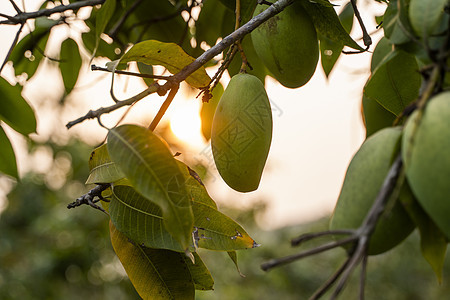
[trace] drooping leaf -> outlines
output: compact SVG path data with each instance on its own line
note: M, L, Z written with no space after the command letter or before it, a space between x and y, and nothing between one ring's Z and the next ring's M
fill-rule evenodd
M211 136L212 122L215 111L219 101L222 95L224 90L223 86L219 83L215 88L212 93L212 97L208 102L202 103L202 106L200 114L201 120L201 125L202 133L206 140L210 140Z
M95 31L96 41L93 55L96 55L95 54L100 42L100 35L104 32L106 27L114 13L116 6L116 0L106 0L101 7L96 16L96 22Z
M423 209L415 199L409 186L405 182L402 192L407 192L411 194L411 197L402 199L402 204L412 220L415 222L419 230L421 239L421 251L424 258L429 263L436 275L439 283L442 283L443 271L448 242L445 236Z
M326 76L328 77L341 53L343 49L344 45L342 42L337 42L332 40L325 36L319 36L320 43L321 59L321 64ZM347 2L347 4L342 11L339 16L340 21L346 32L350 33L353 23L353 10L351 4Z
M236 251L227 251L227 255L228 254L230 258L233 262L235 266L237 271L241 277L246 277L240 270L238 263L238 260Z
M402 44L407 42L411 40L412 32L411 27L409 23L408 16L408 10L409 0L391 0L385 12L383 20L383 25L384 33L385 37L389 39L392 44Z
M116 227L128 237L132 240L147 247L167 249L175 251L183 251L184 248L164 229L161 209L156 205L148 201L129 186L115 185L113 189L113 194L109 209L111 219ZM229 251L256 247L257 245L248 235L242 227L232 220L209 205L193 200L192 205L194 216L194 229L192 233L191 246L193 250L197 247L213 250Z
M324 36L337 43L342 43L347 46L354 49L361 51L363 50L349 35L341 23L337 14L333 7L327 7L320 4L314 3L307 1L301 1L304 7L310 16L319 35Z
M89 166L90 172L86 184L112 183L117 181L125 177L124 175L114 162L112 162L110 157L108 153L107 145L104 144L93 150L90 156L89 161Z
M80 52L79 52L77 43L72 39L68 38L61 44L60 61L59 65L63 80L65 89L67 94L71 92L75 85L77 81L80 70L82 63Z
M0 90L1 98L0 105L0 119L18 132L25 135L36 132L36 118L33 110L21 95L22 89L19 85L12 86L4 79L0 77Z
M428 38L432 34L433 34L440 20L444 15L444 10L445 6L449 4L447 0L411 0L409 7L409 18L412 26L414 30L419 36Z
M136 290L143 299L195 299L195 288L191 273L184 258L184 254L167 250L146 248L136 244L132 244L126 236L117 230L110 221L110 234L111 240L115 253L119 258L129 278Z
M160 65L166 67L168 71L174 74L179 72L186 66L193 62L195 59L187 54L181 47L173 43L165 43L154 40L148 40L134 45L121 59L120 63L126 63L132 61L142 62L148 65ZM196 88L201 88L206 86L210 83L210 78L206 72L205 68L201 67L189 76L186 80L187 83Z
M171 235L182 245L183 249L187 249L190 243L193 224L193 216L191 206L191 200L185 186L183 176L174 158L164 142L152 132L145 128L134 125L123 125L109 131L107 141L107 146L110 156L138 192L144 196L148 203L155 203L161 208L164 219L164 226Z
M408 104L415 100L418 96L421 83L421 79L417 62L414 56L401 50L393 52L380 63L371 76L364 89L365 96L380 103L384 108L398 116Z
M193 254L195 263L194 265L191 260L187 256L183 255L182 256L185 260L187 266L189 270L195 286L195 290L213 290L214 281L208 269L198 254L194 252Z
M0 172L13 177L18 178L18 174L16 161L15 154L9 139L1 126L0 127Z

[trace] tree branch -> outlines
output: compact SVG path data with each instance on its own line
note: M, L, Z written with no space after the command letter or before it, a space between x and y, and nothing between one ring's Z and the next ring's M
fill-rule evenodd
M24 26L25 26L25 23L22 23L18 31L17 31L14 39L3 62L1 66L0 67L0 73L1 73L4 67L8 61L11 54L14 48L18 41L20 35L22 31Z
M99 118L103 114L111 112L121 107L130 105L138 101L151 94L156 92L160 89L160 85L158 83L154 83L142 92L128 99L118 102L111 106L107 107L103 107L94 111L90 110L87 114L77 119L66 124L67 129L69 129L75 125L89 119Z
M92 6L102 4L107 0L86 0L82 1L79 1L65 5L62 4L50 9L46 9L40 10L33 12L19 12L16 16L12 17L8 17L4 16L9 20L0 21L0 24L15 25L24 23L28 20L37 18L45 16L49 16L56 13L60 13L69 10L76 10L83 7Z
M336 273L332 275L322 287L318 289L311 299L317 299L330 289L335 282L340 279L330 299L334 299L340 294L354 269L362 262L363 266L360 277L360 299L363 299L364 290L365 273L367 261L367 252L370 238L393 192L397 185L399 177L403 169L401 154L398 154L388 173L372 206L361 225L358 229L352 230L348 230L326 231L321 233L305 235L293 240L294 244L300 242L321 236L332 234L351 234L350 236L331 243L324 244L312 249L296 254L278 259L274 259L261 265L261 268L266 271L272 268L285 264L335 248L339 246L351 243L356 243L355 248L349 252L349 257Z
M178 84L186 79L191 74L204 65L215 56L221 53L224 49L228 47L238 40L242 39L246 35L253 31L257 27L264 22L279 13L294 2L294 0L280 0L274 3L260 14L254 17L244 25L227 36L220 42L201 55L193 62L185 67L179 72L173 76L173 80L166 82L161 88L164 95L174 84Z
M170 90L170 91L166 99L162 105L160 109L155 117L151 123L149 127L149 130L153 132L159 122L160 121L170 105L178 91L179 87L179 85L175 86Z
M273 4L267 9L260 14L256 16L244 25L229 35L225 37L222 41L206 51L190 64L185 67L179 72L168 78L166 83L162 86L161 86L156 83L154 84L144 91L126 100L120 101L111 106L99 109L95 111L90 110L86 115L68 123L65 127L69 128L88 119L99 118L102 114L111 112L121 107L135 103L151 93L157 92L161 96L166 94L170 90L177 86L190 75L228 47L238 40L242 39L247 34L248 34L261 24L270 18L279 13L288 6L294 2L294 0L279 0Z
M110 184L99 184L96 186L87 193L81 196L67 206L68 209L74 208L85 204L90 206L103 212L107 214L107 212L101 207L95 204L97 202L100 200L106 200L102 197L101 193L105 190L110 187ZM95 200L94 201L95 197L99 198Z

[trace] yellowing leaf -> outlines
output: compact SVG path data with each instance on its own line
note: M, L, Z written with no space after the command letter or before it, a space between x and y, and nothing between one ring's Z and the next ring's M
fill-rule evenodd
M111 219L115 226L129 238L139 244L153 248L162 248L182 252L184 248L167 232L163 225L164 220L161 211L158 206L148 201L138 193L130 186L115 185L113 189L113 193L109 208ZM251 238L241 226L228 217L207 204L193 200L192 205L194 216L194 229L191 234L191 250L194 251L196 247L222 251L228 251L251 248L258 246L255 241Z
M125 63L133 61L144 63L148 65L159 65L164 66L167 70L173 74L180 72L183 68L193 62L195 59L186 53L181 47L174 43L165 43L155 40L148 40L134 45L121 59L119 63ZM205 68L201 67L190 75L186 80L187 83L196 88L201 88L206 86L210 83L210 78L206 72Z
M132 244L125 235L119 232L110 221L110 232L111 242L116 253L136 290L143 299L151 299L155 300L164 299L195 299L195 293L194 284L191 273L184 258L184 254L167 250L146 248L138 245Z

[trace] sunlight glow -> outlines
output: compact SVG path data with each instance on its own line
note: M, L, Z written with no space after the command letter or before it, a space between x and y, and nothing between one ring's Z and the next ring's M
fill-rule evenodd
M192 101L180 101L174 106L174 110L170 118L170 126L171 130L178 139L191 146L203 144L203 139L201 133L201 121L199 113L199 103Z

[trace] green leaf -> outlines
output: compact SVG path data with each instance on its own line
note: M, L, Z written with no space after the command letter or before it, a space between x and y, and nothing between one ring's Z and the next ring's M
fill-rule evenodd
M217 206L215 202L209 195L198 174L181 161L176 160L181 172L182 172L185 181L185 185L191 197L192 201L206 205L213 208L217 210Z
M127 237L118 231L110 221L110 234L111 240L115 253L119 258L129 278L136 290L143 299L195 299L195 288L191 273L184 258L184 254L167 250L159 249L152 249L133 244L129 241Z
M112 162L107 150L107 146L108 145L104 144L93 150L90 156L89 161L89 166L90 172L86 184L112 183L117 181L125 177L124 175L114 162Z
M320 43L321 59L321 64L325 74L328 77L334 66L336 62L340 56L344 46L342 42L333 41L325 36L319 36ZM350 3L347 3L339 16L342 25L347 32L350 32L353 24L353 9Z
M186 66L193 62L195 59L187 54L181 47L173 43L165 43L154 40L149 40L142 42L135 45L122 57L120 63L126 63L132 61L142 62L148 65L161 65L167 68L169 72L174 74L179 72ZM187 83L196 88L201 88L206 86L210 83L210 78L206 72L205 68L201 67L189 76L186 80Z
M360 51L364 50L351 38L341 23L337 14L333 7L327 7L316 3L312 3L308 1L301 1L302 4L310 16L319 35L324 36L328 38L332 41L338 43L342 43L349 47Z
M77 43L72 39L68 38L61 44L60 61L59 65L63 80L65 89L67 94L71 92L75 85L77 81L80 70L82 63L80 52L79 52Z
M1 126L0 127L0 172L13 177L18 178L18 174L16 161L15 154L9 139Z
M406 106L418 97L421 83L421 78L417 62L414 56L401 50L393 52L381 62L371 76L364 89L364 95L369 98L378 102L385 108L397 116L403 111Z
M210 0L202 2L202 8L199 15L198 19L195 24L196 28L196 32L195 32L197 43L199 44L204 41L210 46L214 46L218 38L223 36L222 26L224 22L229 22L234 24L232 18L227 18L229 11L220 1L216 0Z
M230 258L233 262L235 266L237 271L241 277L247 277L242 273L241 272L238 264L238 260L236 251L228 251L227 254L228 254Z
M445 6L449 4L447 0L411 0L409 8L409 18L412 26L415 31L419 36L424 37L428 37L433 34L437 26L444 15L444 10Z
M383 20L383 25L384 33L385 37L389 39L391 43L396 44L401 44L410 41L413 34L408 19L408 10L409 0L391 0L385 12Z
M6 80L0 77L0 93L2 96L0 103L0 120L2 120L16 131L25 135L36 132L36 120L33 109L30 106L21 95L22 89L19 85L13 86L9 84Z
M96 33L96 42L94 50L94 56L96 52L99 45L100 40L100 36L104 31L106 27L114 13L116 5L116 0L106 0L98 12L96 18L95 35Z
M363 96L362 101L363 112L363 116L364 124L366 128L366 138L370 136L379 130L383 128L392 126L396 118L396 116L392 113L387 110L376 101L369 98Z
M153 75L153 67L144 63L140 62L137 62L137 66L140 73L142 74ZM154 79L152 78L143 78L144 81L147 86L149 86L153 84L154 83Z
M191 259L184 255L182 255L185 261L190 273L194 283L196 290L213 290L214 285L214 281L208 269L198 254L194 252L193 254L194 258L195 264L192 263Z
M193 217L191 206L190 198L185 186L183 176L174 158L164 142L152 132L145 128L134 125L123 125L109 131L107 140L108 151L112 159L139 193L143 195L147 201L157 204L161 208L164 219L164 226L171 235L186 249L190 244L193 225Z
M210 140L211 137L212 123L215 111L219 101L224 91L223 85L219 83L214 89L212 93L212 98L207 102L202 103L202 106L200 114L201 120L201 125L202 133L206 140Z
M384 59L386 57L394 50L393 46L387 38L383 37L378 43L375 48L373 52L371 63L371 72L375 72L374 71Z
M110 203L109 208L111 219L115 226L132 240L147 247L167 249L181 252L184 248L164 229L162 213L158 206L148 201L130 186L114 185L112 199ZM194 229L191 236L191 249L195 250L196 247L214 250L229 251L256 247L257 245L248 235L242 227L228 217L218 211L213 207L201 202L196 202L194 198L192 205L194 216Z
M442 283L443 271L448 242L445 236L423 209L414 197L409 186L405 183L402 189L402 193L406 192L410 194L410 197L405 197L402 199L402 204L412 220L415 222L419 230L421 238L421 251L424 258L429 263L436 275L439 283Z

